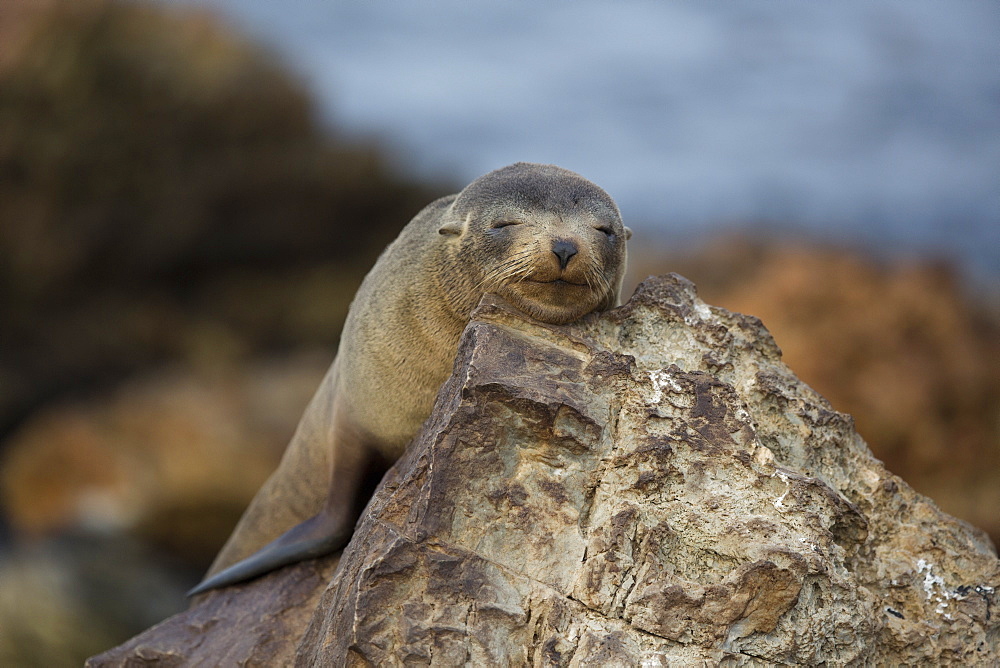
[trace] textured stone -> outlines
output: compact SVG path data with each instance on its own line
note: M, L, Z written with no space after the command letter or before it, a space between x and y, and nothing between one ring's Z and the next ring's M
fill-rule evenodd
M630 257L630 264L646 271L642 275L661 273L667 267L695 281L701 297L712 304L761 317L783 351L783 359L802 380L821 393L837 409L850 414L875 455L919 492L933 498L940 509L988 531L995 545L1000 545L1000 291L973 291L957 267L927 258L875 259L853 250L780 238L772 239L725 237L702 246L680 245L668 255L646 251L647 259Z
M87 660L87 666L134 666L138 665L207 667L222 666L272 667L289 664L326 584L333 575L338 560L335 556L320 563L297 564L260 578L252 586L213 592L186 612L173 616L115 649Z
M209 596L181 615L92 661L91 665L121 665L165 646L176 660L196 664L258 660L249 648L281 632L281 650L268 654L269 665L663 665L701 661L741 664L949 663L986 664L1000 660L1000 620L995 613L1000 562L983 533L944 514L883 467L855 432L850 417L836 412L782 364L779 349L758 320L704 305L686 280L671 276L645 281L626 306L563 328L528 322L494 301L483 304L465 333L452 378L442 388L434 413L374 496L318 605L283 598L283 590L318 568L317 577L331 571L330 559L303 564ZM235 607L252 609L264 619L252 628L191 621L232 619ZM289 606L301 628L279 623Z

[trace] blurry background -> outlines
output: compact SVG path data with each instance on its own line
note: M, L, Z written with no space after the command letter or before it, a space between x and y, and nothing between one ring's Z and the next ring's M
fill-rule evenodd
M472 3L450 0L415 4L294 0L278 4L223 0L139 2L10 0L0 4L0 665L73 666L184 607L183 591L195 582L278 457L335 351L339 329L355 287L380 250L422 205L499 166L520 160L556 163L584 174L611 192L633 230L631 286L648 274L676 271L694 280L707 302L759 316L772 331L793 370L856 420L860 431L887 466L947 510L1000 537L1000 42L1000 9L994 2L693 3Z

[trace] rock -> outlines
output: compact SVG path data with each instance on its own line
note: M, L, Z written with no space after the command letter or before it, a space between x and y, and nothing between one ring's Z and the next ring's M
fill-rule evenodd
M197 666L277 666L288 665L329 581L334 575L339 558L335 556L324 560L293 565L257 580L258 589L236 588L208 595L210 605L198 605L165 621L117 648L87 661L88 666L116 665Z
M802 380L819 391L838 410L853 415L859 432L878 458L920 492L933 498L943 510L989 531L995 545L1000 544L1000 320L996 316L997 293L972 295L955 268L934 259L878 260L847 249L785 240L753 241L738 237L721 239L698 248L686 248L674 257L639 258L635 263L654 275L669 266L695 282L703 299L731 310L754 314L767 323L788 364Z
M455 189L446 186L426 187L401 173L377 143L338 136L322 123L304 84L268 51L232 31L206 13L174 3L33 0L0 4L0 299L0 441L42 405L170 363L215 364L301 347L335 344L352 295L378 253L428 201Z
M206 373L174 368L131 381L107 395L58 405L39 412L10 437L0 457L0 507L19 541L56 536L65 531L121 532L150 542L173 555L203 568L211 561L254 493L275 467L305 406L329 365L329 354L317 351L250 362L241 369Z
M131 381L107 393L54 405L38 412L11 436L0 460L0 530L0 666L78 666L93 653L119 643L188 606L184 593L211 562L254 493L275 467L302 412L330 363L330 352L313 351L249 362L237 368L206 373L174 366Z
M244 585L209 593L187 611L87 663L91 666L121 666L158 659L167 665L265 664L270 665L671 665L705 661L732 664L990 664L1000 661L1000 618L997 614L1000 561L984 533L945 514L875 460L851 422L790 372L760 320L704 305L686 280L672 276L645 281L627 305L564 328L526 321L497 302L484 302L464 334L453 375L441 390L433 415L376 492L335 572L335 557L299 564ZM295 600L308 586L317 599ZM265 660L252 651L270 642Z
M120 642L185 607L184 586L195 576L193 571L180 569L160 552L126 536L82 532L6 547L0 554L0 666L24 667L79 666L88 656Z

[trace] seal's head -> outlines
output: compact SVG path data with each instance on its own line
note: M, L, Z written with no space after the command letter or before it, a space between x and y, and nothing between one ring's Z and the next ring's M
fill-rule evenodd
M617 206L604 190L577 174L555 166L519 163L486 174L461 191L442 220L440 234L459 235L459 262L465 259L481 273L476 294L496 293L525 313L544 322L561 324L573 321L592 311L609 309L617 305L626 262L626 241L632 234L623 224Z

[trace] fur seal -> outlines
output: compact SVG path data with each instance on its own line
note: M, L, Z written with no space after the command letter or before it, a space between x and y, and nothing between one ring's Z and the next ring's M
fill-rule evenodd
M360 287L350 307L335 360L307 408L279 466L253 500L204 579L189 595L249 579L290 563L336 551L348 542L359 514L371 493L363 487L372 472L380 476L402 453L432 409L437 391L451 372L461 334L484 293L495 293L532 318L555 324L569 323L593 311L617 306L626 262L626 240L631 236L611 196L578 174L552 165L519 163L485 174L457 194L443 197L425 207L383 252Z

